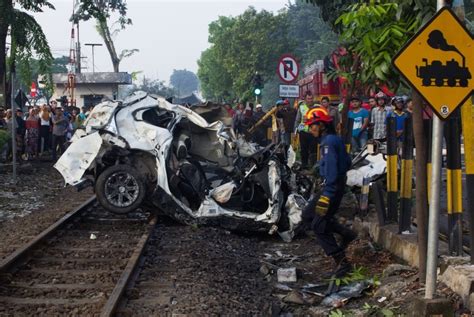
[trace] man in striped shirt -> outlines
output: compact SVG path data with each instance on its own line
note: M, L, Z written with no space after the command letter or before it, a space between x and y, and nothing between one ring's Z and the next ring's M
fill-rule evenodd
M371 125L373 129L373 139L381 142L385 141L386 135L386 119L388 114L385 105L385 100L381 97L377 97L377 106L372 109L371 114Z

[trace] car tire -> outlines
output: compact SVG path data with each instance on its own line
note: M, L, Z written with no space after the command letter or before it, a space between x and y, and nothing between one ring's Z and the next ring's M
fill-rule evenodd
M109 211L118 214L126 214L133 211L139 207L145 199L146 193L146 188L144 179L138 171L129 165L116 165L108 168L100 174L96 181L95 188L97 199L102 206Z

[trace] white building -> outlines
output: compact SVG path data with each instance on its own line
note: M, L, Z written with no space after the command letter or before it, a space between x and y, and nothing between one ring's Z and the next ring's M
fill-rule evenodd
M101 102L102 98L117 99L119 85L128 85L132 84L132 75L126 72L97 72L93 73L82 73L76 74L75 81L75 94L76 106L80 108L84 106L87 107L93 106ZM54 73L53 78L54 90L52 99L59 99L63 96L67 96L69 100L67 87L68 81L68 73Z

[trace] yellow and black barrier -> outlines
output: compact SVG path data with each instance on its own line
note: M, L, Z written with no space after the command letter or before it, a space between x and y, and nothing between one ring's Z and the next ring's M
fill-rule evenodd
M405 232L410 230L411 224L412 194L413 158L413 149L414 145L413 132L413 121L411 116L408 116L404 123L404 127L403 142L401 162L401 173L400 196L399 228L399 233Z
M352 118L351 120L350 117L347 121L347 126L344 137L344 141L346 148L347 153L351 153L352 135L353 126L354 122Z
M389 117L387 120L387 215L388 221L396 222L398 217L397 216L398 194L398 165L397 147L396 122L396 118Z
M471 98L461 107L462 117L462 124L464 140L464 157L466 173L466 185L467 203L466 210L469 217L470 229L470 240L471 250L473 250L474 242L474 106ZM474 252L471 251L471 264L474 264Z
M448 218L449 248L449 254L458 256L462 255L462 198L462 176L461 153L461 140L460 117L460 112L458 108L452 114L446 124L445 132L447 156L447 206Z

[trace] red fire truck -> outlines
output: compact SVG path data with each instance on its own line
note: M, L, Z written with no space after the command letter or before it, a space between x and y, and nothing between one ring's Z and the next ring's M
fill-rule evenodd
M342 101L342 97L346 95L345 83L346 79L342 77L338 77L337 79L329 80L328 75L329 69L334 68L339 68L339 58L347 54L347 50L343 47L339 47L323 60L318 60L313 64L305 68L304 73L304 78L298 81L300 98L303 99L307 91L311 91L316 100L320 100L324 96L328 97L332 103L338 103ZM361 95L371 96L376 95L374 91L363 87L358 87L358 95L363 96ZM391 97L395 95L391 92L385 84L381 84L378 88L378 91L382 91L385 95Z

